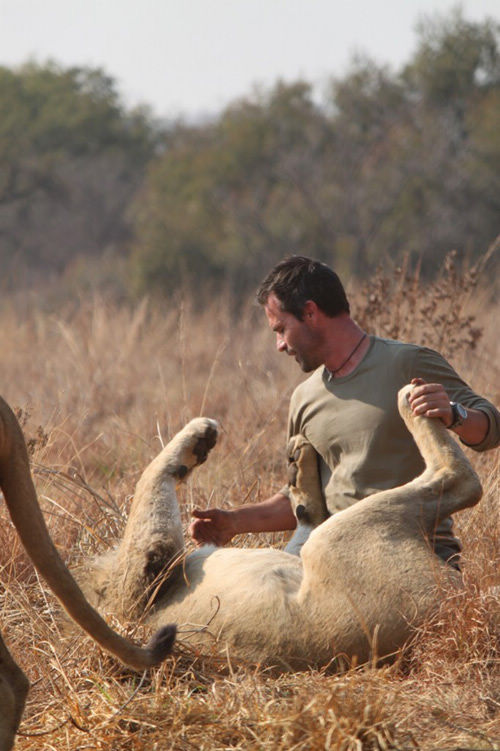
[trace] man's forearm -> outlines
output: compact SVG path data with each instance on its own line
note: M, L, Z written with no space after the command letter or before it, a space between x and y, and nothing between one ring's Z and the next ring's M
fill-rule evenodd
M242 506L231 510L232 522L235 534L281 531L295 529L296 521L289 498L281 493L278 493L268 499L260 503Z
M428 383L419 377L414 377L411 382L415 387L408 397L414 415L424 415L428 417L441 419L445 426L449 427L453 424L455 417L449 395L441 383ZM489 418L486 413L478 409L466 407L467 416L462 425L451 428L461 439L465 443L471 446L481 444L488 434L489 426Z
M485 439L489 428L489 418L483 411L470 408L467 408L467 418L462 425L452 429L461 439L465 443L471 446L479 444Z

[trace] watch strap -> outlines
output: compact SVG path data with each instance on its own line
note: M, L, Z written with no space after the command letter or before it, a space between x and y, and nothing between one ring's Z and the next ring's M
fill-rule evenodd
M461 405L456 402L450 401L450 405L452 412L452 423L446 429L452 429L459 426L463 424L465 418L463 414L465 408Z

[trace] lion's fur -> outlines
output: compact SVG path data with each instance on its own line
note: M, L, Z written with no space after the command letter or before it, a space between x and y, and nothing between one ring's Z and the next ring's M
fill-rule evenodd
M412 416L407 398L410 386L399 392L399 409L426 462L424 474L404 486L374 494L318 524L297 556L280 550L204 547L190 554L161 582L162 573L184 552L175 489L179 466L188 471L200 461L194 447L213 443L214 424L201 418L188 424L144 472L138 484L124 538L112 556L99 562L100 583L108 581L100 592L101 603L110 610L143 616L146 599L152 605L147 618L154 627L172 621L191 632L191 641L210 643L250 661L289 668L323 665L341 655L363 662L374 655L387 656L403 645L414 629L440 601L446 584L460 579L459 573L439 560L432 552L428 543L439 520L478 501L482 493L479 481L452 435L436 420ZM305 518L317 520L324 512L318 500L317 488L311 484L310 455L302 443L292 452L298 464L292 495L306 511ZM158 554L163 557L151 571L148 562Z
M88 565L86 586L90 599L120 614L146 616L153 627L175 622L190 630L193 642L209 642L251 661L292 669L325 664L341 656L361 661L390 654L404 643L414 628L439 602L446 582L459 579L459 574L432 554L428 543L439 520L480 500L481 484L456 442L438 421L412 416L407 399L410 386L399 393L399 409L425 460L426 468L422 475L404 486L377 493L327 519L314 465L314 455L303 438L296 438L290 448L294 469L290 495L299 520L297 536L289 547L301 556L273 549L202 548L186 556L175 484L205 459L216 439L216 423L203 417L190 422L148 466L139 481L124 536L115 550ZM70 614L97 642L129 664L140 669L158 663L171 645L173 631L167 627L152 645L143 650L114 633L88 603L52 545L37 501L22 433L10 408L0 398L0 484L12 518L29 555ZM28 690L28 681L0 638L0 751L11 748Z

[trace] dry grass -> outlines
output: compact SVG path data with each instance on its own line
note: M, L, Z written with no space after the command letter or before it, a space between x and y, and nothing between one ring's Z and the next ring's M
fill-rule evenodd
M491 586L499 584L500 544L498 454L476 456L469 453L486 486L483 502L457 519L465 548L465 594L451 598L417 636L409 652L389 668L352 670L338 677L315 671L281 676L191 650L181 641L171 661L141 678L126 671L68 625L51 595L36 577L2 508L0 543L2 629L16 657L30 677L32 687L18 742L18 749L128 749L333 749L341 751L369 751L379 749L500 749L500 600L491 593ZM30 444L38 489L53 536L67 560L74 565L85 553L105 550L122 530L131 494L140 471L167 439L190 418L202 413L219 419L223 437L205 466L198 470L181 493L186 520L193 505L228 505L263 499L282 485L284 432L289 394L301 376L286 358L277 356L260 312L250 305L235 317L222 299L198 314L179 299L162 308L143 303L132 310L101 300L84 301L58 313L20 307L4 300L0 312L3 395L20 410ZM484 279L475 280L466 304L438 323L443 307L454 308L447 295L454 283L449 270L430 288L413 275L411 283L401 272L373 279L368 310L365 296L354 293L354 304L369 329L385 332L389 322L414 341L454 343L451 360L476 389L499 403L498 305L493 306ZM282 544L281 534L237 540L241 545ZM401 305L412 295L418 310L410 325ZM140 626L114 624L141 640L145 636ZM456 333L478 330L471 339Z

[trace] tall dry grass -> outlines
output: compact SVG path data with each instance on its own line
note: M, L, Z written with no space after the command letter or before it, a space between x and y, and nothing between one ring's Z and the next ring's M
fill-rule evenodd
M332 749L343 751L386 749L500 749L500 604L490 587L499 584L500 536L497 451L479 456L467 451L483 480L486 494L480 505L456 518L464 546L465 592L445 602L440 612L415 637L414 644L394 665L380 669L369 667L334 676L318 671L279 676L208 654L195 653L181 640L171 661L141 678L124 670L86 638L69 627L54 599L34 574L2 506L0 540L1 623L6 640L33 683L18 743L18 749L140 749ZM277 354L261 313L250 303L237 314L223 295L200 312L180 297L161 307L145 301L135 307L119 307L103 299L83 300L56 312L3 299L0 309L0 350L2 354L2 393L18 410L29 442L37 487L52 534L69 564L76 565L82 556L107 549L122 531L134 485L143 467L188 419L202 413L219 419L222 437L205 465L197 471L180 492L186 524L193 505L228 505L261 500L281 486L284 474L284 434L289 394L302 376L288 359ZM455 366L476 389L499 404L499 306L485 277L472 278L454 267L452 258L440 279L429 285L407 269L379 273L365 289L352 289L353 311L369 330L435 345L438 341ZM283 544L282 534L237 539L240 545ZM145 633L135 624L113 624L141 640Z

